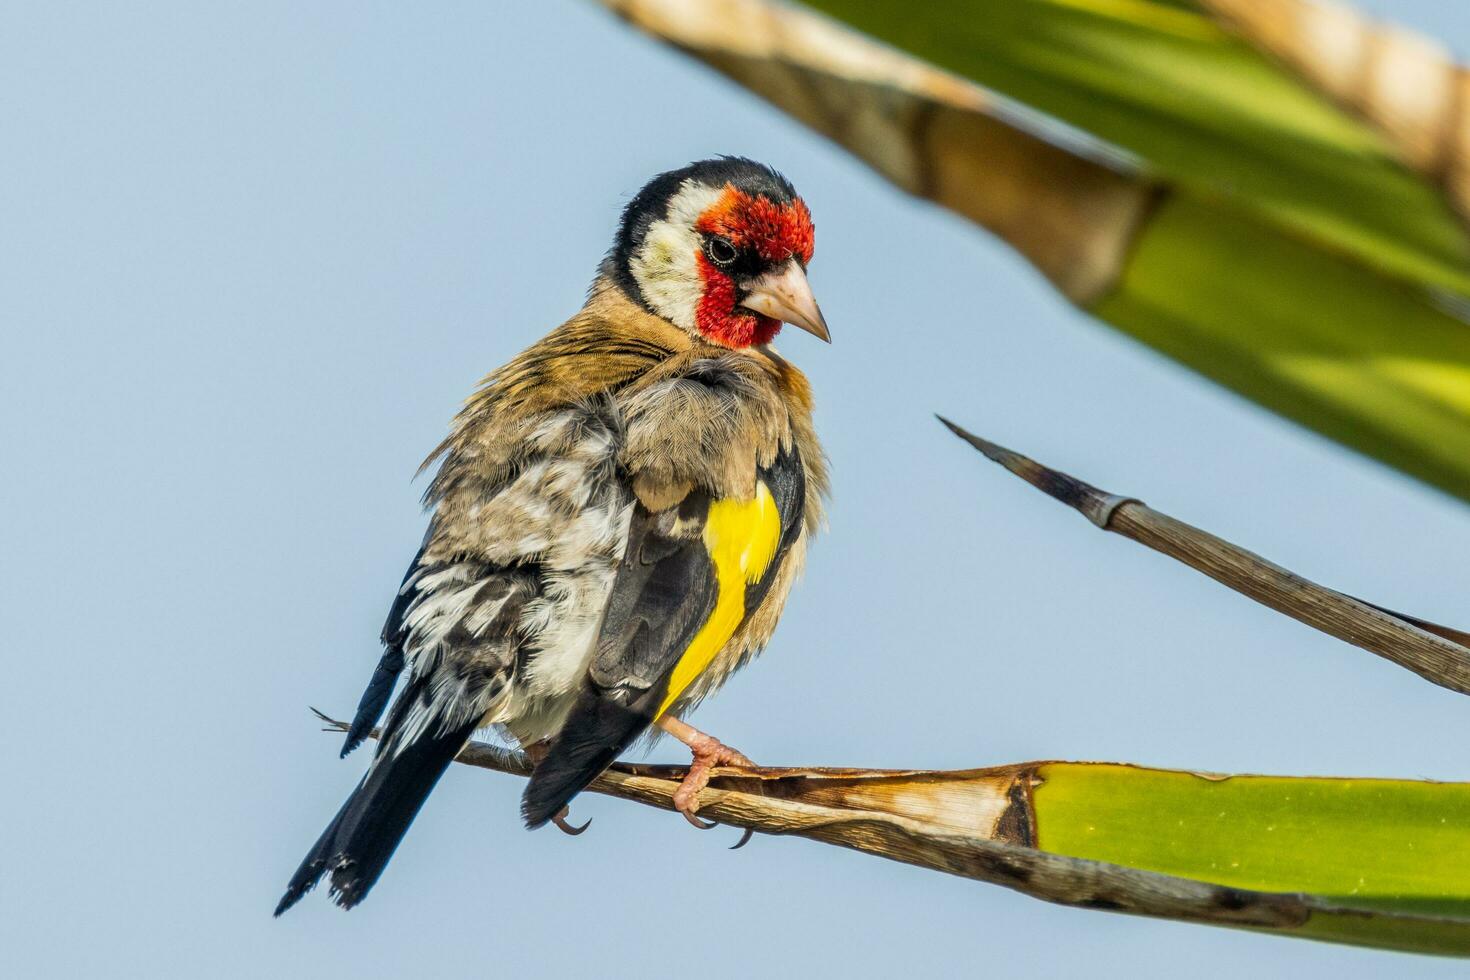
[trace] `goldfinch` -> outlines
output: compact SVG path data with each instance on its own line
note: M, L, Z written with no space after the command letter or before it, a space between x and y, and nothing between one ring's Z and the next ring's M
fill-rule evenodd
M521 804L529 828L563 820L568 802L653 725L689 745L694 762L674 802L692 822L712 766L750 764L745 757L680 719L760 651L770 638L822 514L827 466L812 425L810 388L803 374L770 346L785 322L831 340L805 274L815 243L810 211L784 176L752 160L723 156L658 175L631 200L581 311L482 382L423 467L439 466L425 494L430 526L391 607L382 637L385 650L358 707L341 754L352 752L381 717L400 673L409 668L365 776L304 859L275 910L279 916L327 874L336 904L349 909L367 896L432 788L476 729L489 726L519 743L536 763Z

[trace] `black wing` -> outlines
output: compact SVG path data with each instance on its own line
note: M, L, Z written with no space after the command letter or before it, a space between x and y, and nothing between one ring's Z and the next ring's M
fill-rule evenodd
M721 502L697 490L676 507L656 514L636 504L627 545L604 616L593 664L580 698L547 755L536 768L526 788L521 809L528 826L543 825L623 752L653 721L679 691L671 689L679 664L720 606L722 576L720 548L713 548L706 528ZM775 505L776 542L769 560L755 582L742 582L743 600L727 630L710 642L722 647L744 618L764 600L792 543L800 533L805 500L805 474L795 447L785 450L759 476ZM769 527L755 530L769 535Z

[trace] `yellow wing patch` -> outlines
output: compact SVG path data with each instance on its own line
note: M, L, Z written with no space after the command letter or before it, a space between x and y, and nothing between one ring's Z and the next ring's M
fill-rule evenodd
M760 581L775 555L779 544L781 524L778 508L765 481L758 481L756 496L751 500L720 499L711 503L702 538L716 571L717 597L715 607L673 669L666 695L655 716L661 716L696 678L701 674L730 639L744 618L746 587Z

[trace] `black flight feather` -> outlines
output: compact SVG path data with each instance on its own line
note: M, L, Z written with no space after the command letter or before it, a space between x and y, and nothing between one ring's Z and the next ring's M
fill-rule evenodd
M405 617L419 591L413 585L422 570L419 564L424 552L422 545L405 574L392 604L381 634L381 641L385 649L360 700L356 713L346 735L339 757L345 758L363 742L381 716L389 700L398 676L405 665L404 645L406 638ZM426 543L433 527L425 537Z

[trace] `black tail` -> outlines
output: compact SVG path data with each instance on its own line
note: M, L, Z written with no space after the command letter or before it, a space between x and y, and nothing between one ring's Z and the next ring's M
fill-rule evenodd
M374 885L430 792L474 730L474 723L437 734L427 732L408 742L393 738L382 743L370 769L310 851L291 880L274 913L278 917L302 898L325 874L330 873L332 898L344 909L358 905Z

